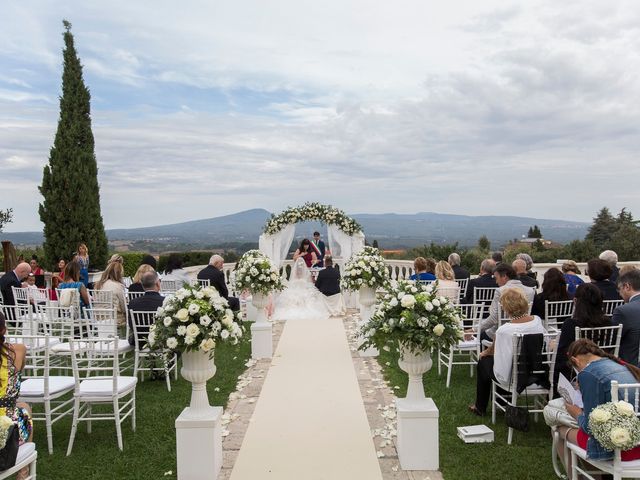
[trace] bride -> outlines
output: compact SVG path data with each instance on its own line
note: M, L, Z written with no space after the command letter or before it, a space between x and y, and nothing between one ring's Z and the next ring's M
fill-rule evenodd
M303 258L299 257L296 261L292 269L289 281L287 287L276 299L273 320L307 320L324 319L329 318L330 314L325 302L322 294L316 288L312 282L311 273L307 267Z

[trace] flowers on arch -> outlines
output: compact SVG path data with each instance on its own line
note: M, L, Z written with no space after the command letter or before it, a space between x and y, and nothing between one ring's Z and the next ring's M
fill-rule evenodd
M268 257L258 250L248 250L240 259L236 265L235 278L235 284L236 290L241 291L246 290L252 293L258 293L267 294L272 291L281 291L284 287L280 274Z
M640 420L636 417L633 405L624 401L612 401L601 405L592 410L589 416L589 428L595 439L606 449L612 451L616 449L624 450L628 450L640 444Z
M240 312L234 313L229 307L227 300L213 287L202 287L198 285L181 288L172 295L165 298L163 306L158 308L155 322L150 329L148 339L149 346L153 349L168 349L175 352L203 351L212 357L217 341L230 341L236 344L243 334Z
M385 262L378 249L366 245L361 251L351 257L345 266L341 282L342 288L355 291L364 286L369 287L374 289L386 286L389 281L389 274Z
M430 351L437 348L447 351L463 338L462 319L461 312L446 297L437 295L437 283L426 285L403 280L390 287L375 306L374 313L369 321L360 328L364 341L360 348L362 350L372 346L381 349L389 350L389 346L398 346L399 342L414 353Z
M280 231L288 225L304 221L318 221L330 225L335 225L348 235L352 235L363 230L361 225L353 219L349 217L341 210L334 207L313 202L308 202L303 205L298 207L290 207L277 215L272 215L265 225L263 230L265 234L274 234Z

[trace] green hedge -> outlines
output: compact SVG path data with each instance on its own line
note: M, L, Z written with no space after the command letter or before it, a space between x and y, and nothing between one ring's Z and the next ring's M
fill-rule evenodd
M143 252L117 252L123 257L124 263L124 276L128 276L133 278L136 272L140 265L143 258L147 254Z

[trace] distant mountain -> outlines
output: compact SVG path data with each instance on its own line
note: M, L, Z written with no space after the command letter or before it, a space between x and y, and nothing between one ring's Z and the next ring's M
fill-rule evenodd
M430 212L423 212L414 214L355 214L351 215L362 225L369 242L376 238L383 248L410 247L430 242L441 243L459 243L465 246L475 245L480 236L486 235L493 245L500 245L514 238L519 238L528 231L530 226L538 225L546 239L564 243L584 237L589 227L588 223L509 216L472 216L441 214ZM256 242L270 213L263 209L253 209L230 215L167 225L141 228L107 230L108 240L147 240L158 242L201 244L214 244L228 242ZM16 244L37 244L42 242L42 233L37 232L0 233L0 238L10 240ZM300 225L297 231L298 236L307 236L320 227L319 222L307 222Z

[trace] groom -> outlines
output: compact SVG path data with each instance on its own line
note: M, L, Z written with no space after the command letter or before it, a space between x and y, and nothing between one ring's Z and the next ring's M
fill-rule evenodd
M315 284L317 289L326 296L331 296L340 293L340 274L333 266L333 261L331 256L327 255L324 260L325 262L325 268L319 272Z
M313 238L312 247L314 250L318 259L316 266L320 267L324 267L324 259L326 251L326 247L324 242L320 238L320 234L317 230L313 234Z

